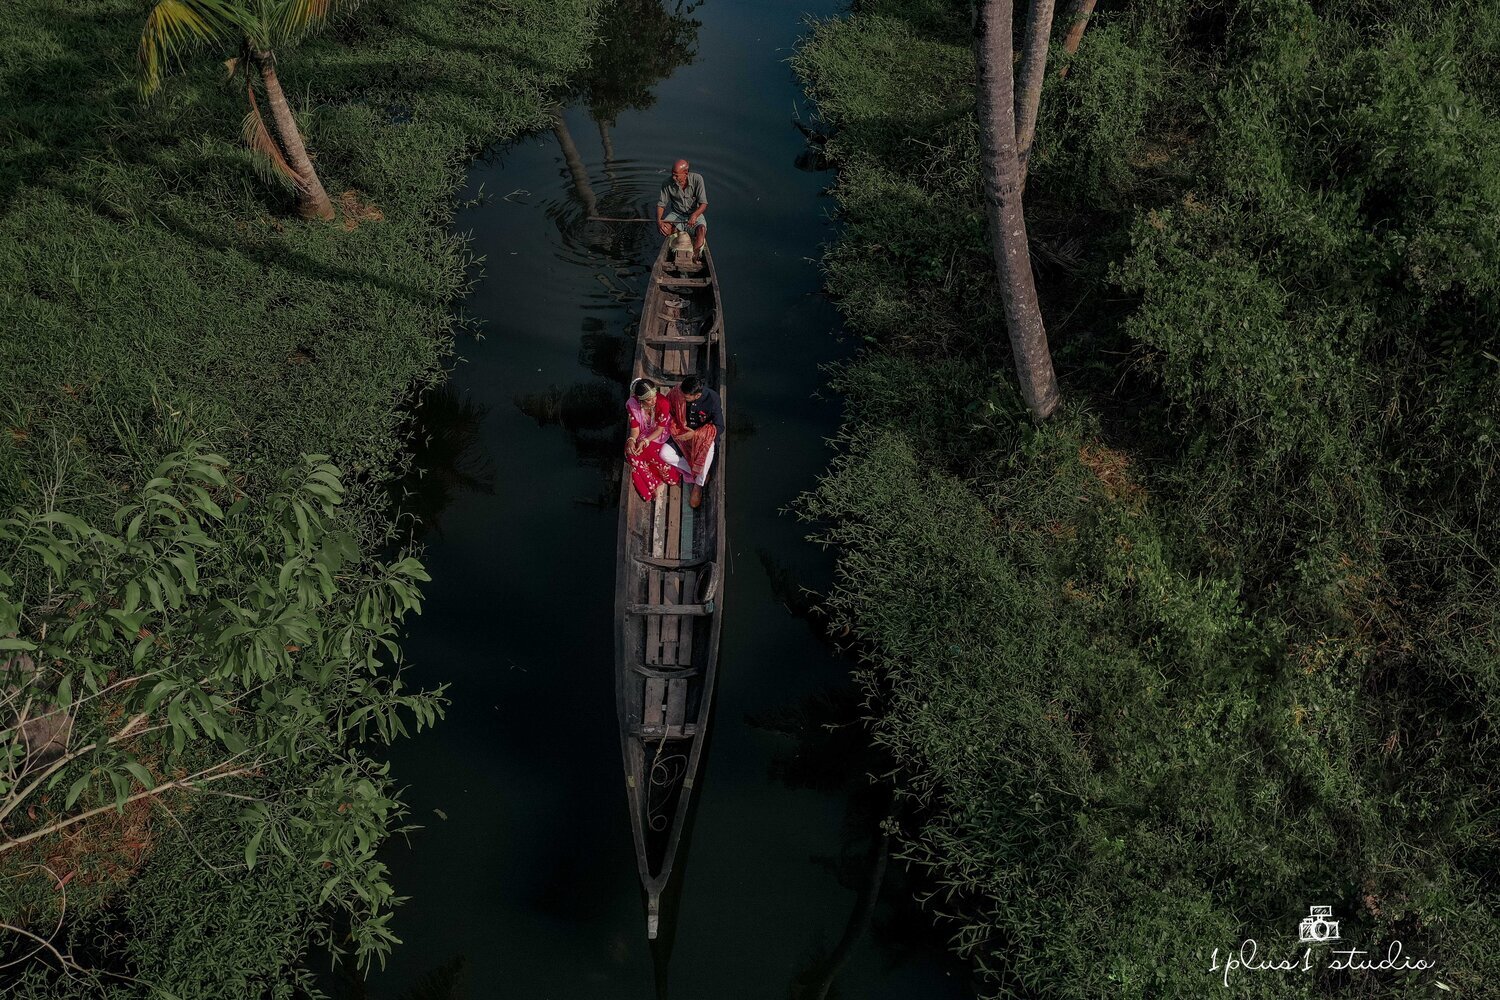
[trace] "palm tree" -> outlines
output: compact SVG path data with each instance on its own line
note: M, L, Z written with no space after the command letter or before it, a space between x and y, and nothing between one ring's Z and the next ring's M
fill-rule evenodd
M138 55L142 73L141 90L147 97L160 87L167 61L180 58L188 49L211 47L226 49L238 46L238 55L225 62L233 79L243 73L249 110L244 122L244 137L269 173L290 183L297 190L300 214L306 218L333 220L335 211L310 159L297 124L277 76L275 51L294 43L336 15L357 6L360 0L157 0L148 15L141 36ZM262 115L253 77L258 75L269 111L269 120Z
M1069 26L1062 47L1065 55L1070 57L1076 54L1089 19L1094 9L1096 0L1075 0L1068 14ZM1071 64L1071 57L1062 66L1059 73L1059 80L1067 77Z
M974 41L978 70L977 109L980 132L986 210L1009 333L1022 394L1035 420L1046 420L1058 406L1059 393L1034 284L1020 194L1021 183L1016 146L1015 93L1013 73L1012 0L981 0L977 10Z

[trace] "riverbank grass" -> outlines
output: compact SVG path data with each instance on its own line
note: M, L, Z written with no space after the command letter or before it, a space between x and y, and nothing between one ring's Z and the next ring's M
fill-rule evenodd
M211 56L189 64L147 105L136 98L133 57L143 11L125 0L54 3L6 27L6 146L0 158L0 274L6 335L0 342L0 398L7 432L0 444L0 502L51 476L57 462L43 442L60 433L77 459L63 488L86 496L126 469L113 459L112 420L145 418L165 407L190 413L238 465L280 470L305 451L331 454L349 474L382 480L400 460L401 401L437 378L457 327L453 307L467 285L465 242L446 228L467 163L482 147L541 125L549 96L581 62L596 4L591 0L497 6L477 0L444 5L388 0L372 3L283 57L279 72L307 133L308 145L342 213L335 225L305 225L291 216L292 196L260 181L238 136L246 102Z

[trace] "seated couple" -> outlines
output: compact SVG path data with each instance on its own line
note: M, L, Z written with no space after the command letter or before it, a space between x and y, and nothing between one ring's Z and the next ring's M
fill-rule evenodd
M643 500L650 500L671 484L678 484L680 471L693 484L689 500L691 507L698 508L714 456L716 439L724 433L724 419L718 394L696 376L689 376L678 386L663 394L651 379L637 378L632 382L628 408L630 432L625 451L632 468L632 480L634 487Z

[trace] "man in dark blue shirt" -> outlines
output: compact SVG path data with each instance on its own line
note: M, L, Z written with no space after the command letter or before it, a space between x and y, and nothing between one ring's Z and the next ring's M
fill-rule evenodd
M697 429L711 422L716 427L718 436L725 434L725 428L721 400L716 391L704 384L702 379L696 376L690 376L683 381L684 394L687 401L687 423L690 428Z
M678 467L686 472L693 484L689 498L690 507L697 508L701 505L702 492L715 456L717 441L725 432L722 404L718 394L698 376L689 376L668 395L672 410L671 425L672 438L686 465Z

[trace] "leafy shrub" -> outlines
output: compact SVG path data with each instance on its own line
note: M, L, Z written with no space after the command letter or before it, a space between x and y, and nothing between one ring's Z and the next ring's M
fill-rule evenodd
M252 869L263 850L277 852L320 874L317 901L345 911L360 962L382 955L395 940L385 927L394 895L374 852L403 811L390 790L385 767L366 759L358 748L370 739L390 740L407 732L406 714L421 728L436 721L441 693L404 693L396 638L402 617L421 607L417 583L428 578L413 557L387 565L363 559L336 516L343 489L337 471L316 455L283 477L281 490L256 498L233 488L222 458L191 447L167 458L105 530L64 511L18 511L0 523L7 563L0 564L0 650L5 651L5 707L10 723L0 742L0 817L9 820L0 856L11 872L4 909L40 928L62 912L71 875L46 866L62 837L96 817L119 816L141 801L170 813L225 787L241 802L241 865ZM60 716L70 721L57 746L41 754L26 720ZM84 914L105 901L73 893Z

